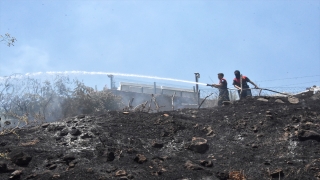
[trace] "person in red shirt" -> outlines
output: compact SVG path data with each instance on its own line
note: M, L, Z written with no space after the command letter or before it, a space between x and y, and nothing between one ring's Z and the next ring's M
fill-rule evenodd
M224 76L223 72L218 74L219 84L207 84L207 86L211 86L219 89L219 95L218 102L218 106L221 106L224 100L225 101L230 101L229 96L228 88L227 87L227 83L226 79L223 78Z
M233 83L234 87L238 89L238 93L240 100L243 97L252 96L251 90L248 84L248 82L255 86L254 87L254 88L258 88L258 86L247 77L243 75L241 75L239 70L237 70L233 73L235 74L235 79L234 77ZM241 88L241 81L242 83L242 91Z

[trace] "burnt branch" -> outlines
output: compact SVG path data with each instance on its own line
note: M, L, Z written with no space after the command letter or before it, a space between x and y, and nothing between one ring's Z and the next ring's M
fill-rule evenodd
M207 95L202 101L199 106L198 109L200 109L200 108L206 99L212 95L213 94L215 93L210 93L212 94Z
M172 101L172 110L174 110L174 98L176 94L176 92L173 93L175 94L173 94L171 99Z

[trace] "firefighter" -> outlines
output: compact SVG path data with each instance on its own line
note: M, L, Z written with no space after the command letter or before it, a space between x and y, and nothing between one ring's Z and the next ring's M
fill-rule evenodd
M229 96L228 88L227 87L227 83L226 79L222 78L224 77L224 74L222 73L218 73L219 84L207 84L207 86L209 86L214 87L219 89L219 95L218 102L218 106L221 106L224 100L225 101L230 101Z
M233 81L233 84L236 89L238 89L238 93L240 100L243 97L252 96L251 90L248 84L248 82L252 84L255 87L253 88L258 88L258 86L247 77L242 75L241 75L239 70L234 71L235 77ZM241 85L240 83L242 80L242 91L241 89Z

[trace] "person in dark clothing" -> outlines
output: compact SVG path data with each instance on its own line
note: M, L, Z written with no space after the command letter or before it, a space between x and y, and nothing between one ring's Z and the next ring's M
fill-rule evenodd
M258 88L258 86L247 77L242 75L241 75L239 70L237 70L233 73L235 74L235 79L234 77L233 83L234 87L238 89L238 93L240 100L243 97L252 96L251 90L248 84L248 82L252 84L256 88ZM242 85L242 90L241 87L241 83Z
M218 74L219 84L207 84L207 86L211 86L219 89L219 95L218 102L218 106L221 106L224 100L225 101L230 101L229 96L228 88L227 87L227 83L226 79L223 78L224 76L223 72Z

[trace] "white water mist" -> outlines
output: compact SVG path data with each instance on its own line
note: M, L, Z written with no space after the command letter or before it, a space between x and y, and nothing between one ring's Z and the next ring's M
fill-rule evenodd
M110 75L128 77L144 78L151 79L163 80L179 82L185 83L202 85L206 85L206 83L202 83L198 82L183 80L171 78L166 78L154 76L150 76L133 74L114 73L104 72L97 72L79 71L51 71L47 72L41 72L31 73L27 73L23 75L18 75L14 76L17 77L22 76L20 77L27 76L38 76L47 74L48 75L60 75L58 74L67 75L75 74L86 75ZM7 78L5 77L0 77L0 81L1 79L3 80Z

